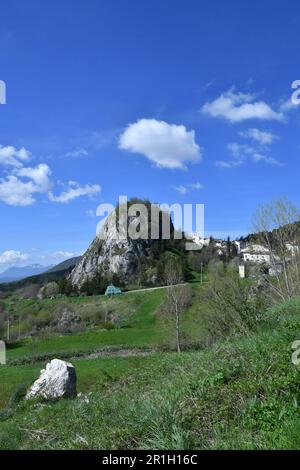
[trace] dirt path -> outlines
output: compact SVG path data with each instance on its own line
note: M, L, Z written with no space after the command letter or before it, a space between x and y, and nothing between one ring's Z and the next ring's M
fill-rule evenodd
M93 351L79 351L78 354L73 355L66 352L60 352L48 354L41 354L37 356L29 356L22 359L21 364L18 359L16 360L9 360L7 365L14 366L39 363L48 362L53 359L57 358L68 361L73 360L85 359L90 360L99 358L104 357L125 357L144 356L148 356L157 353L157 351L149 349L145 350L134 348L132 349L124 347L126 348L114 349L101 349Z
M92 353L86 355L80 356L80 359L96 359L102 357L128 357L143 356L147 356L151 355L155 353L155 351L146 351L130 349L121 349L123 350L109 351L105 351L105 350Z

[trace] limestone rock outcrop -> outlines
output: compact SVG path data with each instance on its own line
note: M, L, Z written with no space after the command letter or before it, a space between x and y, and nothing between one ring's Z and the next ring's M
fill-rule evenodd
M37 398L39 397L50 400L61 398L73 398L77 396L76 387L76 372L74 366L70 363L58 359L54 359L46 365L46 369L41 370L40 376L33 384L27 392L25 399Z
M70 279L73 285L81 287L85 281L93 279L100 272L109 278L111 275L117 275L122 282L126 284L137 279L141 271L149 268L150 276L155 276L155 272L151 270L153 254L153 249L154 245L159 246L158 250L164 250L159 243L160 240L154 240L150 237L146 239L138 239L129 237L125 238L120 237L120 226L127 227L139 221L143 220L142 216L136 217L130 215L122 219L122 213L118 218L114 210L107 218L100 231L86 252L70 274ZM174 228L169 214L164 214L160 217L165 217L170 225L170 231L173 232ZM150 222L148 219L148 227L150 231ZM161 218L157 224L161 224ZM163 212L159 211L160 215Z

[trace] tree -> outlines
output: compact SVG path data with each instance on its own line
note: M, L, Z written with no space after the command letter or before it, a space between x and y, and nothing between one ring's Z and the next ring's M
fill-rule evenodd
M195 251L191 251L188 256L188 261L190 266L193 271L200 272L203 267L203 262L202 258L201 253Z
M77 287L72 285L71 281L65 277L59 280L58 281L59 289L61 294L68 296L69 296L74 293L75 295L77 292Z
M54 282L50 282L44 286L41 290L41 293L43 297L49 298L53 298L58 295L60 290L58 285L57 283L53 281Z
M175 336L176 346L177 352L181 352L182 348L182 318L185 311L191 300L191 291L189 286L182 284L184 277L182 268L179 262L175 258L168 261L165 268L165 282L168 287L166 290L165 301L163 306L163 310L168 317L170 318Z
M210 272L210 282L207 294L207 299L212 309L206 321L209 329L214 336L226 336L231 333L246 334L258 325L262 319L267 305L264 293L258 283L253 280L240 278L235 268L225 263L221 263L216 267L212 268Z
M271 296L282 300L289 299L300 293L300 211L291 203L285 199L279 199L268 205L263 206L258 209L254 217L254 229L257 234L257 238L262 244L268 248L269 256L270 275L263 274L264 281L268 289Z

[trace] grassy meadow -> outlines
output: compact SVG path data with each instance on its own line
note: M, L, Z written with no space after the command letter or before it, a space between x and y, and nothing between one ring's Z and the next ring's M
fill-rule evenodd
M203 299L204 286L194 285L192 303L185 315L183 329L192 347L179 354L173 351L172 334L158 311L164 295L163 290L125 294L116 299L125 316L120 328L106 331L100 330L17 341L8 348L8 365L0 367L0 449L256 449L296 449L300 447L300 372L291 362L291 343L300 337L300 299L295 299L266 310L264 320L256 330L247 334L217 340L209 346L205 346L207 305ZM46 356L70 359L76 368L80 395L72 400L61 400L54 403L14 401L10 399L21 384L28 386L37 378L46 361ZM71 298L66 301L76 304L82 309L102 304L108 299L98 298ZM46 300L43 309L53 309L53 301Z

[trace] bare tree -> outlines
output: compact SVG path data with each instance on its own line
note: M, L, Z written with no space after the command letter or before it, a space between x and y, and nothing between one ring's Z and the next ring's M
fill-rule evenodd
M268 274L264 276L265 284L269 287L269 291L273 297L279 298L283 300L292 298L300 293L300 214L299 209L285 199L279 199L268 205L263 206L258 209L254 218L254 228L258 235L259 241L268 248L270 260L270 269Z
M166 290L165 302L163 306L163 310L170 319L174 330L175 335L177 352L181 352L182 346L182 317L191 300L191 288L187 285L183 284L183 272L179 263L175 260L171 260L167 262L165 269L165 282L168 287Z

